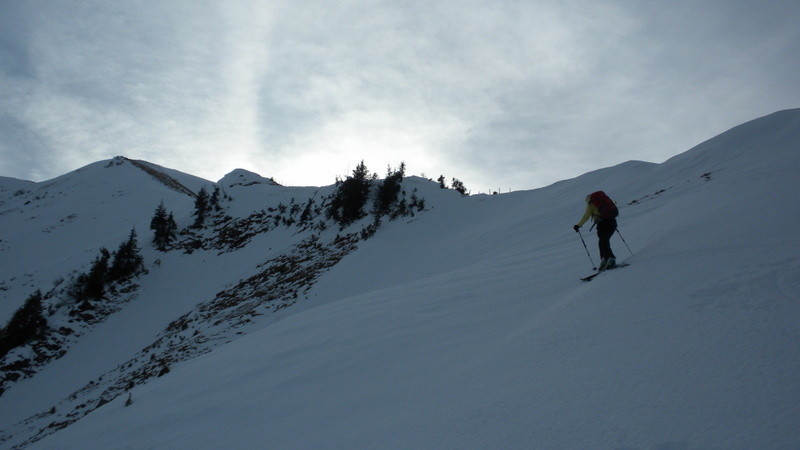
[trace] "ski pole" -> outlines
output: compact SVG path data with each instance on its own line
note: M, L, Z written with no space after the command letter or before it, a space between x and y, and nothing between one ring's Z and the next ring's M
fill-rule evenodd
M620 237L627 248L631 254L632 255L634 254L623 237L619 231L618 227L617 229L617 233Z
M594 270L596 270L596 267L594 263L584 239L583 240L582 234L579 229L575 231L579 232L578 233L589 258Z

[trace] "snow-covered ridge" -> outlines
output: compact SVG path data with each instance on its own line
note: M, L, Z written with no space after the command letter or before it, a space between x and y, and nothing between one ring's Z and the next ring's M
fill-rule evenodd
M193 176L143 163L138 164L149 167L148 173L122 157L91 164L59 177L41 183L25 182L14 184L22 187L0 202L0 313L0 322L5 322L11 315L35 289L49 290L55 280L89 262L101 247L113 248L134 228L143 233L148 229L153 210L162 200L180 218L190 215L193 200L184 189L164 184L163 180L172 179L190 191L212 183ZM156 170L163 174L161 181L152 175Z
M36 183L31 181L7 177L0 177L0 202L4 201L5 197L10 197L14 195L20 195L23 191L28 190L34 187Z
M270 178L265 178L253 172L242 169L235 169L223 177L217 184L226 188L230 188L236 186L249 186L257 184L262 184L267 185L278 186L280 185Z
M133 160L123 157L116 157L113 161L118 164L126 161L130 163L144 171L155 178L157 180L170 188L193 197L197 194L182 184L180 182L163 171L159 170L153 165L145 161Z
M51 434L32 448L211 447L462 448L794 448L800 441L800 383L795 375L800 371L800 259L796 229L800 213L790 206L799 186L800 110L793 109L748 122L661 164L631 162L593 172L542 189L491 196L464 197L421 179L406 178L403 189L426 199L425 213L386 222L368 239L359 238L370 218L348 230L314 227L323 217L297 225L306 204L324 205L332 190L233 183L221 209L203 229L190 229L170 252L157 252L142 243L149 274L140 279L136 298L83 338L64 357L3 395L0 417L3 445L16 445ZM602 274L588 284L577 280L590 272L590 262L572 226L581 214L586 193L603 188L620 205L620 230L635 255L615 236L612 248L631 266ZM136 182L163 195L184 229L190 227L192 199L145 178ZM46 212L53 194L0 217L0 227L9 216L64 217ZM331 266L317 259L337 237L358 238L357 245L332 253ZM71 205L76 218L50 233L68 232L92 209L76 202ZM152 195L136 213L148 220L155 205ZM26 283L32 286L51 282L35 271ZM112 243L131 228L118 221ZM596 257L596 238L583 231L591 252ZM17 239L7 252L25 255Z

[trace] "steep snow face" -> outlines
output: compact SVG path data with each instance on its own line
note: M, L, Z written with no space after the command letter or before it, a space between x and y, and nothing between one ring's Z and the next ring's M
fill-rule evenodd
M796 230L800 211L791 207L798 190L800 111L794 109L746 123L662 164L631 162L591 173L541 189L500 195L463 197L420 179L406 179L405 189L423 196L428 210L417 216L384 223L379 232L320 276L301 301L289 309L254 318L245 335L205 355L173 365L168 374L136 387L70 426L37 443L32 448L219 447L332 448L617 448L792 448L800 444L800 383L796 375L800 369L800 257ZM60 378L72 377L75 387L133 351L158 333L158 322L200 298L210 298L230 280L247 279L255 265L305 237L295 229L278 228L257 236L237 252L198 251L192 255L168 253L143 283L141 297L91 336L59 365L15 388L4 399L6 411L20 408L45 414L22 426L6 426L7 444L19 443L51 424L62 411L46 412L69 387L52 388ZM591 264L572 226L582 214L585 194L602 188L620 204L620 234L611 241L617 256L632 264L583 284L578 278L591 272ZM297 204L324 191L256 185L229 187L230 209L245 215L267 206ZM583 233L596 264L596 238L585 229ZM96 363L98 348L106 365Z
M14 194L0 203L0 310L0 322L4 323L35 288L49 289L53 281L94 258L100 247L112 248L119 244L134 227L142 236L148 233L150 219L158 203L163 200L168 208L174 210L178 220L188 221L194 200L185 193L171 188L125 158L119 157L114 159L95 163L49 181L39 183L13 182ZM198 178L170 170L170 177L195 188L201 183ZM155 171L159 166L150 165Z

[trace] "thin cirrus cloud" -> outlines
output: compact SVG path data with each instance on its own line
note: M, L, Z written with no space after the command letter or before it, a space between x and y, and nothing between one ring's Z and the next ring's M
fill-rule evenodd
M290 185L325 185L363 161L378 174L404 160L412 173L460 178L475 191L533 188L628 159L661 161L741 122L780 109L799 106L798 7L791 2L727 1L655 5L651 2L529 1L450 1L234 2L104 2L98 0L71 4L4 2L0 7L0 85L5 93L0 109L0 175L40 180L58 175L84 164L120 154L150 161L214 180L240 166Z

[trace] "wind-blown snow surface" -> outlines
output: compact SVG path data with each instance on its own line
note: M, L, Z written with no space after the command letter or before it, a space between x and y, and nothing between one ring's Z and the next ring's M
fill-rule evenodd
M429 210L410 221L392 221L321 277L306 300L280 320L267 321L244 336L204 356L174 366L169 374L131 390L131 406L121 397L33 446L39 448L797 448L800 444L800 250L798 195L800 184L800 110L790 110L744 124L662 164L631 162L528 192L460 198L451 191L425 190ZM621 204L620 231L634 252L630 267L602 274L587 284L577 279L592 272L589 260L572 226L582 214L584 195L599 188ZM170 256L169 264L184 264L167 275L186 273L173 288L167 279L148 287L170 293L169 297L132 304L86 339L120 346L130 337L143 342L155 331L139 329L139 321L160 305L190 302L170 296L195 295L215 284L208 280L189 286L192 271L214 280L214 269L230 274L233 261L206 251L207 264L185 256ZM59 376L82 371L66 363L69 353L45 372L17 387L0 400L5 411L34 401ZM620 260L630 255L617 235L611 243ZM597 239L584 231L595 261ZM57 400L43 395L42 408ZM71 363L91 360L88 354Z

